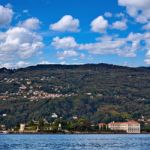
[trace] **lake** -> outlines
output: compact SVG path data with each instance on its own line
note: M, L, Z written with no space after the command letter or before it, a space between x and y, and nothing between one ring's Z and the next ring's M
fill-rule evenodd
M118 134L108 135L104 134L104 135L100 134L86 135L8 135L10 134L2 135L1 133L0 138L0 150L150 150L150 135L148 134L131 135L125 134L124 135Z

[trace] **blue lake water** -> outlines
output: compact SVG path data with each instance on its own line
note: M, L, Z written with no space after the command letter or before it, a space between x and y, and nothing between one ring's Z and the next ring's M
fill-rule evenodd
M100 135L94 134L92 135L0 135L0 150L150 150L150 135L146 135L142 134L138 135Z

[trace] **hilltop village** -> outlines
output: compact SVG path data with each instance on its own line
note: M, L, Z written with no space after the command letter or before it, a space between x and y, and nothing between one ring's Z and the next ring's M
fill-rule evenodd
M47 82L51 80L51 78L55 78L53 77L44 77L35 79L33 79L38 81L39 82L33 81L29 80L31 79L25 78L3 78L5 79L1 80L1 83L5 83L7 85L14 85L13 89L10 92L10 90L0 93L0 99L5 100L12 98L10 99L17 99L21 97L22 98L27 98L31 100L46 99L52 99L62 97L67 97L72 96L75 94L73 93L67 94L63 94L59 91L64 88L61 86L51 86L51 89L52 93L43 91L42 89L42 85L41 87L40 82ZM35 83L32 83L33 82Z

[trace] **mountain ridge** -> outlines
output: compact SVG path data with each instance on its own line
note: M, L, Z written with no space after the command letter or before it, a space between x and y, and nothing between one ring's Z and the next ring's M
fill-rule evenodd
M9 126L14 126L22 122L28 122L32 120L38 120L45 117L47 120L51 120L51 114L55 112L59 116L68 119L72 118L74 116L83 117L95 123L97 122L124 121L128 119L134 119L136 120L143 115L149 119L150 117L150 67L142 67L134 68L114 65L106 64L96 64L74 65L55 65L43 65L31 66L26 68L16 69L13 70L4 68L0 69L0 124L5 124ZM7 114L7 117L3 117L3 114Z
M74 68L78 68L82 67L80 68L96 67L111 68L120 68L124 69L122 68L127 69L145 69L149 70L150 68L150 67L143 66L135 67L126 66L118 65L103 63L98 63L96 64L92 63L89 63L85 64L42 64L32 65L27 67L15 68L9 69L5 67L1 68L0 69L0 73L5 72L15 72L20 70L24 70L39 69L45 69L52 68L57 69L58 67L58 69L62 68L67 69Z

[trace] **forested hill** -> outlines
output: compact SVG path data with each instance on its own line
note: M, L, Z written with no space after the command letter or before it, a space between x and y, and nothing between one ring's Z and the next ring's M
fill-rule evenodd
M150 118L150 67L144 67L134 68L119 66L104 64L87 64L85 65L38 65L20 69L12 70L4 68L0 68L0 124L4 123L10 125L15 125L20 122L27 122L31 120L38 120L42 118L49 120L51 119L51 114L55 112L59 116L68 119L72 118L74 116L83 117L88 119L93 122L103 121L108 122L114 120L119 121L133 118L137 119L143 114L146 118ZM2 116L7 113L6 117Z

